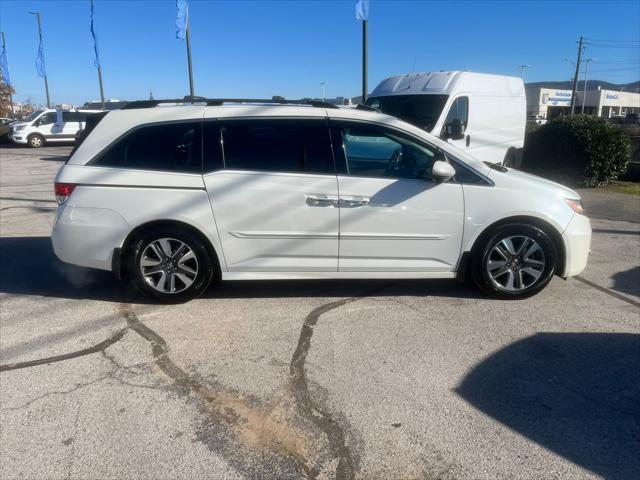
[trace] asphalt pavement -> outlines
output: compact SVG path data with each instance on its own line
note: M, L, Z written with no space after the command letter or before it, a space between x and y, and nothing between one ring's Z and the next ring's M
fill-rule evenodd
M0 158L0 479L242 478L395 479L592 478L631 479L640 477L640 222L637 197L607 192L607 200L585 197L586 209L594 211L592 252L586 272L567 281L555 278L542 293L523 301L492 301L473 288L450 281L337 281L221 283L213 287L201 298L183 305L163 306L149 303L108 273L61 264L53 254L49 238L55 206L51 181L70 147L47 147L36 149L1 147Z

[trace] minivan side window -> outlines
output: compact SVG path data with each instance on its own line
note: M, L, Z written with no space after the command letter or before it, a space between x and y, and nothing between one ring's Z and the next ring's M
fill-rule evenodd
M351 125L331 129L336 158L344 157L346 164L346 174L355 176L372 177L418 179L432 180L431 172L435 161L444 158L437 149L424 146L397 134L395 131L375 126L361 125Z
M73 122L78 122L81 120L79 120L77 112L62 112L62 118L64 123Z
M335 174L335 170L326 120L280 119L253 119L251 120L225 121L221 127L221 132L224 157L225 169L270 171L300 173Z
M202 173L201 122L178 122L143 126L133 130L127 134L91 163L97 166L173 172Z
M452 129L453 124L456 122L461 122L464 131L468 124L468 97L465 96L456 98L452 104L449 110L443 126L443 138L448 138Z

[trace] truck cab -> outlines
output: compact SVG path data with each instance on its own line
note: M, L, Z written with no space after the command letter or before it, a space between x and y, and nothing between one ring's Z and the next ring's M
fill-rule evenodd
M445 140L479 160L493 164L516 165L523 146L526 122L526 99L523 81L517 77L494 75L462 71L414 73L388 77L375 88L365 104L399 118Z

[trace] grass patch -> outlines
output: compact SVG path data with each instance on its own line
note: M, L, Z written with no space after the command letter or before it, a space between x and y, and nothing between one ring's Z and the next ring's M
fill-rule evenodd
M604 190L640 196L640 182L613 182L601 188L605 189Z

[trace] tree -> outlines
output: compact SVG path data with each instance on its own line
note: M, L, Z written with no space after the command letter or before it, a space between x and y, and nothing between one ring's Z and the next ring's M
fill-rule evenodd
M11 112L10 100L10 96L14 94L15 90L12 87L5 84L4 81L0 81L0 117L14 117L12 110Z

